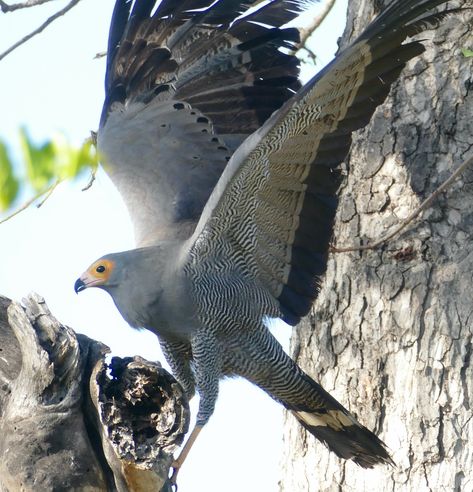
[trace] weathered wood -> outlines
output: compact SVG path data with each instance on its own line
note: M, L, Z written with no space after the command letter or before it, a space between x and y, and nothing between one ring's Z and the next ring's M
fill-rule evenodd
M96 427L100 430L102 445L108 462L114 471L116 482L120 482L119 490L146 492L154 492L161 489L166 481L177 445L181 444L189 423L189 410L186 398L180 385L157 363L153 363L138 357L122 359L115 357L110 364L111 380L107 373L109 368L103 361L96 366L90 383L92 399L98 420Z
M289 416L286 420L287 453L284 458L285 474L281 489L288 492L317 491L456 491L473 490L472 444L473 440L473 398L471 273L473 269L473 257L470 246L473 238L473 173L470 169L408 230L379 250L332 255L324 285L312 317L297 328L292 345L293 356L369 428L375 430L391 449L396 467L378 467L372 471L362 470L331 455L302 430ZM334 243L341 247L376 239L409 213L453 171L471 152L473 126L472 60L461 56L460 48L473 46L471 27L473 16L470 10L447 19L436 31L422 34L422 39L433 38L424 56L411 62L385 104L377 110L370 126L356 136L349 160L348 175L343 187ZM343 42L355 35L373 17L373 3L379 7L381 2L354 0L349 3L349 20Z
M160 490L167 479L173 453L182 441L188 426L189 416L188 404L180 386L160 365L140 358L112 359L110 375L104 358L109 348L60 324L51 314L42 298L34 294L24 301L25 307L0 297L0 490L8 492L61 490L100 491L110 490L143 492Z

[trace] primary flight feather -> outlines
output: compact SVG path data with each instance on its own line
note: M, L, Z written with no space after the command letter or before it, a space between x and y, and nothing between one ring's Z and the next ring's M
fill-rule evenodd
M228 374L245 377L289 409L302 425L333 452L364 467L392 462L384 444L287 356L265 326L265 318L280 318L293 325L308 313L318 293L326 265L336 210L341 164L349 150L352 132L367 124L377 106L383 102L408 60L424 52L422 41L404 41L427 28L435 28L446 14L431 12L446 0L394 0L346 50L301 89L298 79L298 60L288 52L298 40L297 29L281 27L301 12L303 0L275 0L247 12L256 1L218 0L117 1L113 15L108 48L105 101L97 141L104 167L123 196L133 222L138 249L108 255L94 262L75 284L76 292L95 285L109 292L123 317L131 326L147 328L157 334L167 361L190 398L197 388L200 398L196 427L175 466L178 470L197 434L213 413L220 379Z

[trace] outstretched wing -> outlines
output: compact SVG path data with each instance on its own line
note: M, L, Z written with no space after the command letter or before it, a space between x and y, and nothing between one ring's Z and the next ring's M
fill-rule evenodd
M392 84L398 77L406 62L424 51L423 43L416 41L403 44L406 38L436 25L445 14L433 14L428 12L446 0L396 0L367 28L361 36L276 113L238 149L218 183L189 242L189 264L191 272L223 270L222 261L231 264L232 272L249 278L264 287L279 308L279 315L290 324L296 324L309 310L318 293L320 280L326 269L327 257L337 205L337 193L339 185L339 166L349 151L352 132L368 123L376 107L384 101Z
M105 87L106 93L98 137L98 147L108 173L124 199L135 227L136 242L140 246L149 245L159 240L190 236L206 202L235 148L299 89L298 74L300 66L296 57L279 51L281 47L291 47L298 38L298 30L279 27L295 17L300 10L300 0L274 0L246 16L240 16L252 4L261 3L256 0L161 0L117 0L112 19L109 40Z

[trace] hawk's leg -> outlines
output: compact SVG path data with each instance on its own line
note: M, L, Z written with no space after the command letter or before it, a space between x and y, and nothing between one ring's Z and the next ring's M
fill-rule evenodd
M190 363L192 356L192 352L190 344L186 342L169 341L160 338L160 344L165 358L169 365L174 376L183 388L188 400L192 399L195 393L195 387L194 376L190 367Z
M210 334L199 331L192 337L191 344L194 363L194 373L196 385L199 393L199 408L196 421L196 424L177 459L173 462L173 472L171 477L171 481L174 485L177 479L177 475L204 425L207 423L214 410L218 394L219 381L221 374L221 356L215 338Z
M199 434L203 427L202 425L198 425L196 424L178 457L172 464L173 471L170 480L172 484L176 484L177 479L177 475L180 469L191 449Z

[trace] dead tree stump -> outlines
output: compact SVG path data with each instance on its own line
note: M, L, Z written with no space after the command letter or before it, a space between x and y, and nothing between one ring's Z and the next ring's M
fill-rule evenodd
M139 492L169 489L167 479L174 452L182 442L189 425L189 406L183 390L173 377L157 363L138 358L113 358L109 365L104 361L109 347L77 333L54 319L41 296L31 294L22 305L0 296L0 491L135 491Z

